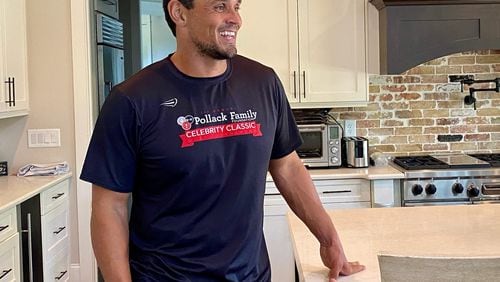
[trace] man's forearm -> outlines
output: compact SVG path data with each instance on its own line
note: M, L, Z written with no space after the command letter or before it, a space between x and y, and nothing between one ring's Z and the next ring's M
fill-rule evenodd
M128 245L129 241L128 226L127 206L117 208L103 203L93 203L91 223L91 235L93 248L100 270L104 277L106 282L123 281L131 281L131 277L129 264Z
M315 187L308 172L295 154L284 158L292 158L288 160L283 160L286 165L278 163L271 163L270 171L278 188L292 210L307 226L323 246L329 246L336 243L332 240L339 240L336 231L328 215L324 209L321 203Z
M338 235L332 222L322 205L315 187L309 174L300 160L297 154L294 152L278 160L271 160L269 169L278 189L296 215L301 219L320 242L320 254L323 262L330 270L329 275L330 281L334 281L339 275L349 275L363 270L365 267L357 262L348 262Z

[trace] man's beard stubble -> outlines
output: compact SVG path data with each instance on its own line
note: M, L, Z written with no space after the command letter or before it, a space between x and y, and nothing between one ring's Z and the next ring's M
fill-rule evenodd
M229 50L222 50L213 44L200 42L201 41L196 41L194 42L198 49L200 53L200 54L205 55L214 59L219 60L224 60L229 59L233 57L237 54L237 50L236 47L230 47Z

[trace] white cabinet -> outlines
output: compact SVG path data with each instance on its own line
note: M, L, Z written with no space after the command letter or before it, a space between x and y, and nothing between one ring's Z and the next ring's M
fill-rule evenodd
M292 244L286 214L289 210L288 206L273 182L267 182L264 200L264 232L271 265L272 277L272 281L279 282L291 282L295 281L295 263ZM370 181L363 179L345 179L341 180L315 180L314 183L323 206L327 209L366 208L371 207L371 202Z
M68 206L69 202L69 179L66 179L46 189L38 195L31 198L21 204L21 219L22 227L27 236L23 237L23 256L24 274L34 278L34 281L65 281L69 279L69 210Z
M289 209L287 204L276 188L273 182L266 182L266 193L264 199L264 232L271 268L272 282L295 282L295 263L293 253L293 249L286 215Z
M278 0L274 1L252 0L243 3L241 11L243 24L238 35L238 52L273 68L283 83L288 98L293 108L354 106L366 104L368 99L367 48L367 18L368 0Z
M337 209L360 208L371 208L371 200L370 181L363 179L342 179L340 180L316 180L314 183L319 194L320 199L323 205L327 209Z
M69 230L69 211L68 206L69 180L65 180L42 192L40 196L41 200L41 224L42 246L42 252L44 275L44 281L67 281L69 274L69 242L68 238Z
M379 180L371 180L372 200L374 208L395 207L401 206L401 202L400 179L383 179Z
M20 265L20 245L19 236L17 228L17 215L16 208L14 207L0 213L0 281L20 281L21 266Z
M27 52L26 15L25 0L0 0L0 77L1 81L0 94L0 118L4 118L23 115L27 115L29 110L28 97Z

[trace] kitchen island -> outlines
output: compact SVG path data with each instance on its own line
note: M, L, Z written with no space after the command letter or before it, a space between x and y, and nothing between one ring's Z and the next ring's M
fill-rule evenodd
M340 277L337 281L380 281L379 268L377 254L382 252L405 255L438 256L500 256L500 225L498 221L500 214L500 205L491 205L468 205L382 208L378 209L361 209L329 211L343 244L347 258L352 261L359 261L366 266L366 270L348 277ZM323 266L319 253L319 244L315 238L301 221L293 214L289 212L288 217L300 281L327 281L328 269Z

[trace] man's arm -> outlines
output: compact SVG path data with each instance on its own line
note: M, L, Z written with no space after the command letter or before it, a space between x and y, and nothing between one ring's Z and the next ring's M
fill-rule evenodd
M320 253L323 263L331 269L330 273L330 277L334 282L339 274L344 275L349 275L361 271L365 267L356 262L348 262L345 256L340 240L332 222L322 205L309 173L304 166L295 151L294 152L280 159L271 160L269 170L278 189L296 215L304 222L320 243Z
M109 190L93 184L92 197L91 234L93 249L100 269L106 282L123 281L131 281L131 277L129 263L128 245L129 241L128 222L128 203L129 193L120 193Z

